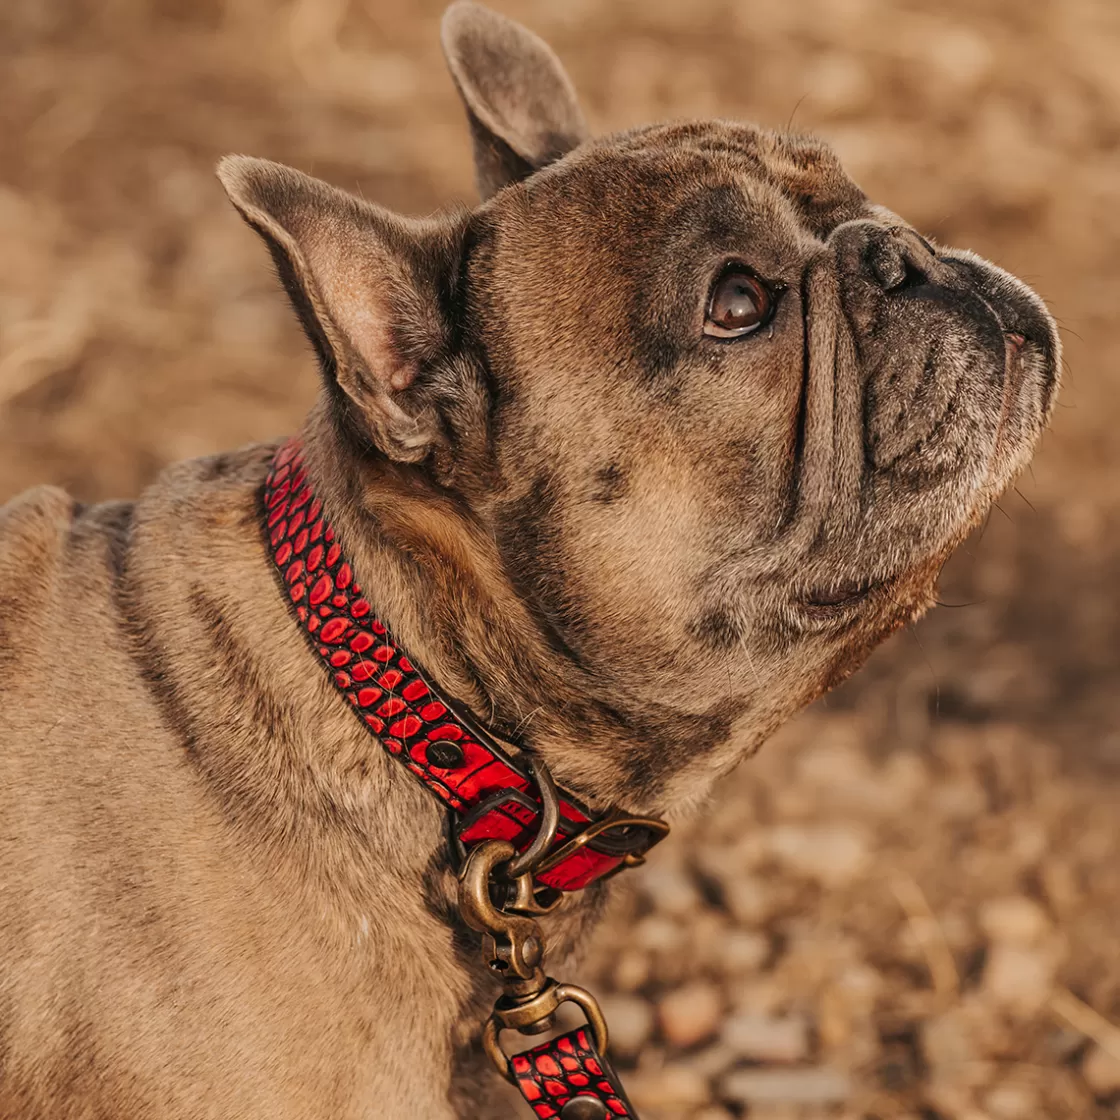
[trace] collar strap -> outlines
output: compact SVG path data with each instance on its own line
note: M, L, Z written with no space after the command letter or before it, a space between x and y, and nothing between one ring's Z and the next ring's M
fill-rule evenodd
M383 622L375 616L307 478L301 444L294 438L278 448L262 491L265 532L271 556L299 624L335 686L370 733L453 812L453 835L466 851L487 840L507 840L521 853L533 842L542 825L543 806L540 793L526 769L416 668ZM647 851L669 831L662 821L631 816L614 809L597 818L572 795L559 789L559 824L555 839L535 868L536 883L557 891L577 891L625 867L640 863Z

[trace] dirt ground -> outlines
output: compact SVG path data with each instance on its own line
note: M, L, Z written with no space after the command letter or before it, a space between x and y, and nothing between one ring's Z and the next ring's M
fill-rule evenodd
M941 240L970 246L1028 278L1051 303L1064 328L1068 369L1058 418L1033 468L945 572L942 609L883 647L863 674L790 726L722 789L702 818L658 850L573 978L599 986L615 1027L615 1048L643 1117L1014 1120L1120 1117L1120 976L1120 580L1120 338L1114 328L1120 293L1120 8L1113 0L790 0L776 5L693 0L493 0L549 39L570 69L595 127L604 131L657 118L722 115L811 130L830 139L866 190ZM236 150L283 160L411 214L472 197L466 127L437 49L440 0L3 0L0 16L0 500L36 481L60 482L85 499L134 494L164 463L292 430L314 394L317 377L259 245L237 220L211 173L218 156Z

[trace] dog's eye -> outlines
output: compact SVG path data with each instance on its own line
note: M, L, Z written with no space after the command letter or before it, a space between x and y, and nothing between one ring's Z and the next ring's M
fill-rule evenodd
M764 284L742 266L731 266L722 273L713 286L704 327L704 333L717 338L735 338L749 334L769 322L774 306L774 297Z

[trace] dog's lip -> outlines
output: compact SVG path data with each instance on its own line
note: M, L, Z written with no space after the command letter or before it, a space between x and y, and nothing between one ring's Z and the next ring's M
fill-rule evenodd
M813 612L835 612L862 602L883 585L883 581L875 581L867 579L839 580L831 584L821 585L809 591L802 599L802 605Z
M956 270L972 284L1000 326L1006 341L1017 355L1034 349L1044 361L1052 361L1056 340L1048 314L1038 297L1028 289L1024 298L1017 304L1008 298L996 302L993 295L985 290L985 276L980 262L969 254L965 259L950 250L941 252L936 258L939 262Z
M1005 366L1000 418L997 428L997 441L1002 437L1004 428L1012 407L1015 396L1023 379L1025 361L1032 342L1022 331L1004 329L1005 351Z

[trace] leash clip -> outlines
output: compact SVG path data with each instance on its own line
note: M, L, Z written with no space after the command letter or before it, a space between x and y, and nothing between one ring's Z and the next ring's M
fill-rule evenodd
M525 1057L508 1058L501 1045L501 1033L509 1029L530 1037L554 1030L556 1011L567 1002L582 1008L597 1056L605 1056L610 1035L602 1009L593 995L579 986L558 982L544 972L545 940L536 916L550 911L562 897L558 891L546 903L536 890L535 876L556 866L594 840L609 850L613 847L620 859L619 869L642 863L645 852L666 835L669 826L654 818L638 817L613 809L552 851L560 824L560 798L549 771L539 759L531 758L528 763L541 798L540 826L534 839L520 854L509 840L485 840L465 854L459 877L459 911L465 923L482 936L482 950L488 968L504 987L483 1027L482 1047L501 1076L512 1084L519 1084L514 1072ZM575 1097L585 1105L592 1098Z
M555 1028L555 1012L564 1003L575 1003L583 1009L601 1055L608 1049L609 1033L604 1015L594 996L579 986L561 983L545 975L543 964L545 945L542 930L535 918L519 912L509 912L494 904L493 892L507 887L509 869L516 851L510 842L496 840L483 843L470 852L459 878L459 911L468 926L483 935L483 953L490 971L501 980L504 989L485 1024L482 1037L483 1046L498 1072L510 1083L515 1081L500 1042L500 1032L510 1029L525 1035L542 1034ZM532 866L517 878L517 885L526 884L531 898ZM507 882L494 882L494 875L500 873Z
M508 913L493 902L494 887L505 893L506 883L493 883L494 873L500 865L509 863L517 851L510 842L495 840L482 843L470 853L460 875L459 894L459 912L468 926L483 935L483 952L490 970L509 988L521 994L536 994L544 985L545 977L539 966L544 952L543 936L537 921L532 917L517 913Z

